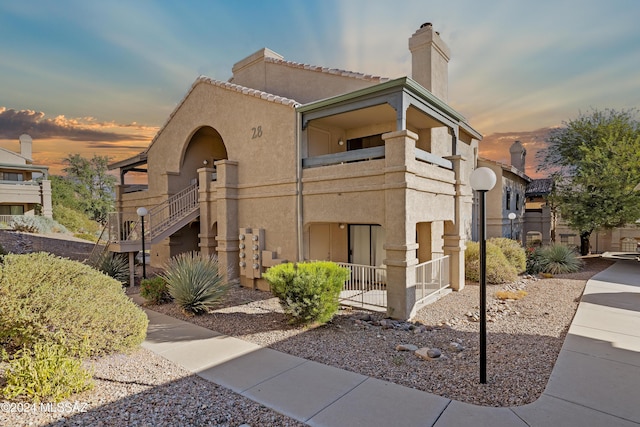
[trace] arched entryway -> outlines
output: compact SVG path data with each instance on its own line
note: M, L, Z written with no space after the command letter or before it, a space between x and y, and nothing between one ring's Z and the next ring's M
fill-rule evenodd
M170 191L175 194L193 185L199 185L201 192L203 183L199 182L200 177L198 170L204 168L214 168L215 161L228 159L227 150L221 135L217 130L209 126L204 126L195 130L185 145L182 155L180 173L168 177L170 184ZM215 246L215 237L217 233L215 197L206 197L209 201L204 204L200 202L200 217L184 227L170 237L170 249L172 256L182 252L194 250L201 250L204 245L208 254ZM215 180L216 174L207 173L207 178ZM208 191L215 191L213 186L207 184Z

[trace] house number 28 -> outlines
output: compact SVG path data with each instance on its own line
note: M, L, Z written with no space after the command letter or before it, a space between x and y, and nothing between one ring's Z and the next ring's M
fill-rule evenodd
M262 135L262 126L252 127L252 139L260 138Z

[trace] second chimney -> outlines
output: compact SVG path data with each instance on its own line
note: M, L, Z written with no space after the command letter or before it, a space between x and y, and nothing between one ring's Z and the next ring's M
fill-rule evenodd
M448 102L448 64L450 57L450 51L448 47L440 37L439 33L434 30L431 23L425 23L413 34L409 40L409 46L412 56L412 79L419 83L440 99Z

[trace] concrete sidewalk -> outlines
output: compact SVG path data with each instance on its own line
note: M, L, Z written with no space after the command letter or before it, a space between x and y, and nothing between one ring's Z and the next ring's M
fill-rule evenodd
M621 261L590 279L544 393L536 402L521 407L505 408L482 407L459 402L268 349L148 310L150 323L144 347L206 379L225 387L290 417L313 426L433 426L437 427L471 425L478 426L640 426L640 263L633 261Z

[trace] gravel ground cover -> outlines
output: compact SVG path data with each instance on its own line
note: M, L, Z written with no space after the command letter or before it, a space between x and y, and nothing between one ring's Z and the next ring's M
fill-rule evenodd
M276 299L263 292L234 287L225 306L203 316L186 316L172 303L149 308L213 330L280 351L340 368L469 403L488 406L517 406L536 401L545 387L582 294L587 279L612 264L599 258L587 258L585 268L580 273L561 275L545 279L529 277L509 285L488 285L487 290L488 323L487 352L487 384L479 385L479 286L470 282L461 292L454 292L420 310L411 323L390 321L382 315L353 309L344 309L328 324L315 327L301 327L289 325ZM411 345L421 348L435 348L441 351L442 357L425 361L410 351L397 350L400 345ZM495 292L505 290L525 290L528 294L520 300L497 300Z
M382 315L354 309L343 309L329 324L313 327L300 327L289 325L277 301L268 293L233 287L221 307L204 316L186 316L172 303L149 308L223 333L294 355L465 402L488 406L516 406L535 401L544 389L588 278L609 266L610 262L596 258L587 258L585 269L579 273L546 279L526 278L506 286L488 285L488 384L480 385L478 381L478 310L479 290L477 284L469 283L461 292L454 292L419 311L411 323L390 321ZM130 354L109 356L92 362L97 387L63 403L61 407L28 408L10 407L6 401L0 400L0 425L14 426L129 425L299 426L304 425L226 389L195 376L157 355L142 349ZM399 346L439 349L442 355L438 359L427 360L417 357L413 351L400 351ZM527 291L523 299L502 301L495 298L495 292L506 289ZM138 289L134 287L127 291L134 294Z

